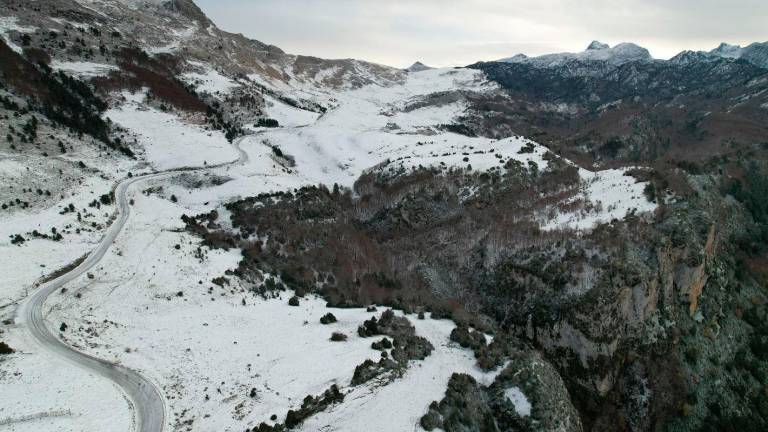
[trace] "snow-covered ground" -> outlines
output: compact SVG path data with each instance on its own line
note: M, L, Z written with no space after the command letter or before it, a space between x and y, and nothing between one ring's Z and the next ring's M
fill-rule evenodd
M126 401L119 390L101 377L92 375L64 361L57 360L43 353L36 343L21 336L23 333L12 332L2 339L18 352L0 364L0 430L12 432L31 432L46 431L69 432L96 431L126 431L132 420Z
M314 112L297 108L268 95L264 96L266 104L265 110L269 118L277 120L282 127L294 127L310 125L316 121L321 114Z
M654 211L658 206L654 203L649 201L643 191L648 183L638 181L627 173L627 169L612 169L596 172L580 169L579 174L583 183L581 194L577 197L587 203L591 204L588 209L584 209L574 212L557 213L555 217L547 221L542 225L542 229L547 230L566 228L581 230L587 230L601 223L608 223L615 219L620 220L632 212L639 214Z
M176 115L160 111L143 104L145 92L133 94L126 92L123 96L127 99L121 107L110 109L104 116L138 136L138 141L145 150L145 158L157 170L208 165L216 165L237 159L237 153L227 141L220 131L205 130L203 126L191 124L183 121Z
M215 95L224 95L228 93L233 89L239 86L237 82L224 76L220 73L214 70L209 69L202 73L195 72L184 74L182 78L196 87L198 92L203 92Z

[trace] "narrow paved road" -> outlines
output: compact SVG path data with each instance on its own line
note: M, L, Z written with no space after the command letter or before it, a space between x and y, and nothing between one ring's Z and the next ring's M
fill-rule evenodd
M43 306L49 295L84 274L99 263L122 230L130 215L130 207L127 196L127 189L136 183L169 176L183 172L198 171L245 164L249 156L239 147L244 137L235 141L234 147L238 152L238 159L233 162L199 168L184 168L129 178L119 183L115 190L115 199L117 207L117 217L107 231L100 243L79 266L40 287L21 304L17 312L17 323L28 330L30 334L44 349L85 369L112 381L127 395L132 404L135 422L135 432L160 432L164 429L166 416L164 399L159 389L149 380L137 372L127 368L79 351L61 341L47 326L43 314Z

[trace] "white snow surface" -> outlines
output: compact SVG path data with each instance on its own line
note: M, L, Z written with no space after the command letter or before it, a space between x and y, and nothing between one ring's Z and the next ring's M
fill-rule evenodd
M264 95L266 105L265 110L268 117L277 120L282 127L294 127L310 125L317 120L320 114L315 112L297 108L268 95Z
M526 417L531 415L531 411L532 407L531 404L523 392L517 387L512 387L505 390L504 394L509 401L513 403L516 413L522 417Z
M143 104L145 94L140 92L135 94L124 93L126 101L122 106L108 110L104 116L138 136L138 140L146 152L145 158L158 170L165 170L175 168L219 164L237 159L237 153L227 141L221 131L206 130L201 126L183 122L177 115L160 111Z
M61 70L72 74L81 78L91 78L99 76L106 76L112 71L120 70L117 66L106 64L90 62L66 62L55 60L51 64L51 68L55 70Z
M204 92L215 95L218 94L223 95L227 94L240 85L235 81L214 70L207 70L204 73L196 72L187 73L182 76L184 80L196 86L198 92Z

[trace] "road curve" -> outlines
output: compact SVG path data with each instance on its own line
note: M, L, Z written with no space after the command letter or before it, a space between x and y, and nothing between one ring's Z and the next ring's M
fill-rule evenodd
M79 266L40 287L22 303L17 311L16 321L22 328L26 328L31 336L46 350L85 369L112 381L124 392L131 402L134 414L135 426L134 430L138 432L162 432L165 426L166 416L164 399L159 389L149 380L137 372L120 365L84 353L62 342L47 326L43 314L43 306L49 295L84 274L98 264L105 255L123 228L130 215L130 207L127 196L127 189L136 183L168 176L184 172L198 171L245 164L249 156L239 147L245 136L235 141L234 146L238 153L238 159L232 162L198 168L183 168L129 178L119 183L115 190L115 200L117 208L117 216L98 245Z

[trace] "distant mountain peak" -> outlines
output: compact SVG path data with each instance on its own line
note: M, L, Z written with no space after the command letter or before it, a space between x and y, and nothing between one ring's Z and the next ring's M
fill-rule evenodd
M407 68L405 70L409 72L419 72L433 69L433 68L426 65L419 61L418 61L414 63L414 64Z
M609 45L596 40L595 40L591 42L587 48L587 50L598 50L609 49L610 47Z
M653 60L648 50L633 43L621 43L613 47L601 42L595 40L591 42L585 51L577 53L564 53L550 54L534 57L526 57L525 55L519 54L513 57L503 59L498 61L509 63L525 63L540 67L557 67L569 62L604 62L615 66L634 61L649 61Z
M744 47L737 45L733 45L726 43L722 43L716 48L710 51L709 54L719 57L734 59L741 59L762 68L768 68L768 42L761 43L756 42Z
M741 56L743 49L740 45L734 45L723 42L716 48L709 52L720 57L731 58L737 58Z

